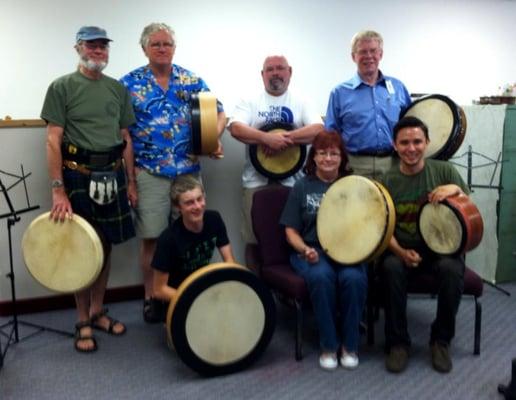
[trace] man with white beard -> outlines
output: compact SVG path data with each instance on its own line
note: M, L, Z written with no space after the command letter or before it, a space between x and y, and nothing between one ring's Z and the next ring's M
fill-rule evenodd
M102 70L107 66L109 53L109 39L105 30L94 26L84 26L77 32L75 48L79 56L79 65L77 71L58 78L49 86L45 99L41 116L47 123L47 155L52 199L51 218L57 223L71 217L73 213L80 215L94 227L102 242L104 253L104 263L98 278L89 286L75 293L78 321L75 327L74 348L80 352L92 352L97 350L97 343L93 333L94 328L118 337L126 332L124 324L108 316L103 304L110 266L110 252L112 245L126 241L135 235L129 203L134 206L137 200L134 173L133 148L127 127L135 121L130 99L126 90L118 81L103 74Z

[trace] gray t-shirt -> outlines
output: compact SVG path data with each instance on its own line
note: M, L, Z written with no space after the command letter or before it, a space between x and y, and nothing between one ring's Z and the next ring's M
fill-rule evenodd
M327 191L331 184L322 181L315 176L304 176L296 182L290 192L284 209L280 219L280 224L295 229L301 236L307 245L315 245L319 246L316 227L317 214L320 204L325 192Z

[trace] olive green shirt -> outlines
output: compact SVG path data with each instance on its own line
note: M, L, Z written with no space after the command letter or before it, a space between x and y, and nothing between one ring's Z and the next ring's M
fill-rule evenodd
M125 87L113 78L104 75L98 80L92 80L77 71L61 77L50 84L45 99L41 115L44 120L64 128L64 141L72 143L78 147L93 151L106 151L113 147L122 143L120 130L127 127L136 121L129 95Z

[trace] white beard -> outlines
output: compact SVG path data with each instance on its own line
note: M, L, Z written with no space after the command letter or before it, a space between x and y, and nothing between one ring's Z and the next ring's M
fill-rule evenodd
M107 66L107 62L102 61L96 62L90 59L88 59L81 57L79 62L81 66L89 70L97 72L101 72Z

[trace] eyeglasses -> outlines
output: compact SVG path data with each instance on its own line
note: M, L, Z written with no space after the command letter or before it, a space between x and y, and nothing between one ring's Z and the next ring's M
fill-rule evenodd
M92 50L96 50L97 48L104 51L110 48L108 43L96 42L92 42L84 41L83 44L87 49Z
M317 150L315 153L316 156L323 158L329 157L333 159L335 159L341 157L341 153L336 151L331 151Z
M362 49L357 51L356 53L361 56L364 56L369 55L374 56L378 55L381 51L381 49L379 48L375 48L371 49Z
M152 42L148 45L153 49L159 49L162 47L166 49L170 49L174 47L174 43L172 42Z

